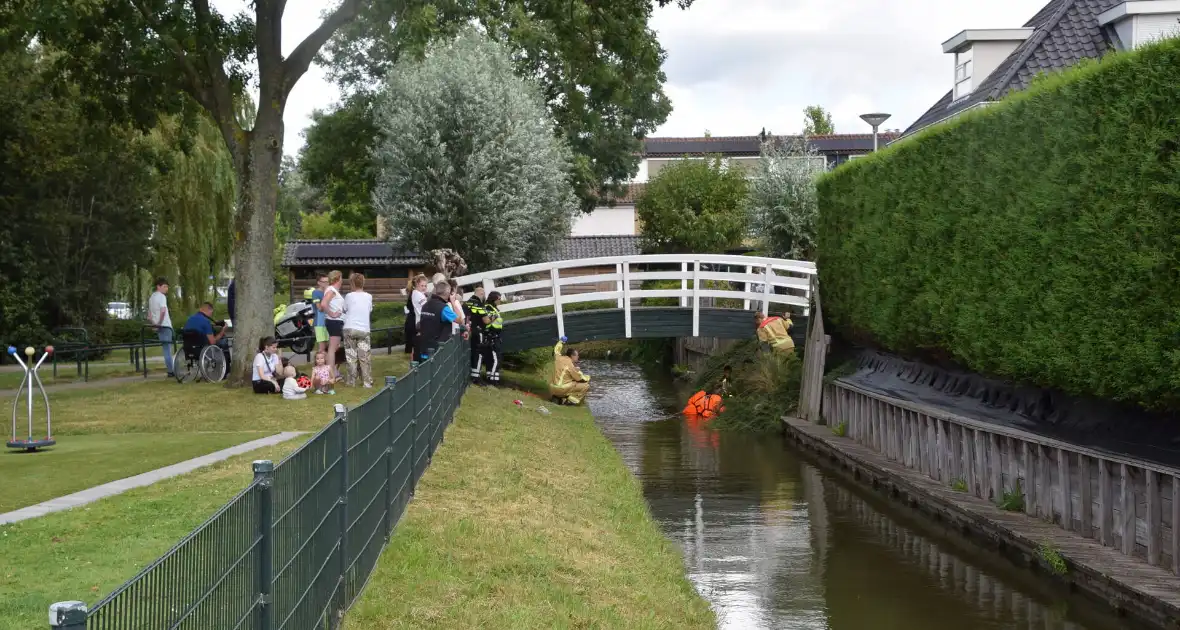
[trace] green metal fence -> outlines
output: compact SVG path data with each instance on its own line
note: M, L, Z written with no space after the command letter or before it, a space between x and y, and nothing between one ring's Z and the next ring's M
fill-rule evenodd
M469 381L467 346L456 338L442 346L435 356L398 380L388 377L384 388L352 411L337 404L335 418L313 438L277 465L267 461L254 462L254 480L245 490L163 556L87 611L81 602L61 602L50 607L51 627L81 630L223 630L306 630L336 627L364 587L455 412Z

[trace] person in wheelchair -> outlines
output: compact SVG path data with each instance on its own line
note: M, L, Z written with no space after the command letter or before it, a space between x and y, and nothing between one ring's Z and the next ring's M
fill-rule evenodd
M198 311L187 319L181 332L183 341L182 349L186 363L198 365L197 377L218 382L224 375L225 367L230 363L230 344L225 335L229 328L224 321L213 320L213 305L207 302L202 304ZM210 346L216 346L221 352L222 357L211 357L209 366L204 364L208 362L200 360L207 354L204 349ZM221 329L215 332L215 326Z
M213 319L214 306L210 303L205 301L200 307L198 311L187 319L184 325L184 331L189 331L203 335L207 345L218 345L225 354L228 362L230 348L228 341L223 337L228 330L225 320L218 321ZM221 328L215 334L214 330L215 326Z

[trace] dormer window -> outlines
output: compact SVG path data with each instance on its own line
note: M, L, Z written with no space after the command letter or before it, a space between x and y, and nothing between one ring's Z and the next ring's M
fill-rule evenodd
M975 86L983 84L991 73L1033 33L1034 29L1030 28L1014 29L965 30L943 43L943 53L954 54L954 81L953 96L956 101L969 96L973 91Z
M973 48L969 48L955 54L955 74L954 95L955 101L968 95L972 90Z

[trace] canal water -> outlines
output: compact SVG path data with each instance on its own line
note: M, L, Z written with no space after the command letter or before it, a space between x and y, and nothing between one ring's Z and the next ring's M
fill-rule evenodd
M642 484L649 507L667 536L681 547L690 580L717 612L720 629L942 630L1027 629L1103 630L1126 627L1116 618L1047 585L1043 579L996 558L900 507L823 473L776 435L757 437L716 433L677 414L689 392L679 391L668 378L646 373L634 364L586 361L583 367L594 379L589 405L597 422Z

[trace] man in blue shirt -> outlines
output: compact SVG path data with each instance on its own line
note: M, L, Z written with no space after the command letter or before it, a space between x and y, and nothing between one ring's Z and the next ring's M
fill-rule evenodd
M218 345L228 355L229 350L228 342L223 338L228 328L222 324L220 331L214 333L213 306L210 302L204 302L198 312L189 317L184 324L184 330L203 334L209 345Z

